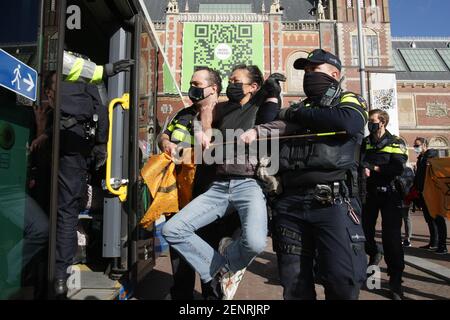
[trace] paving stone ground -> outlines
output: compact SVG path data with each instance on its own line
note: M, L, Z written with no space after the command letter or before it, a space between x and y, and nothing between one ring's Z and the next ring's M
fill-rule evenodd
M271 239L269 239L267 248L248 268L235 297L238 300L282 300L282 288L279 284L278 273L276 263L276 256L271 247ZM405 299L414 300L450 300L450 283L406 265L404 276L404 285ZM159 256L155 268L137 289L135 297L139 299L165 299L168 295L172 282L170 260L168 256ZM406 254L417 256L450 269L450 254L441 256L417 247L428 243L428 230L421 212L412 213L413 232L412 247L405 250ZM387 282L386 266L383 260L380 265L381 275L381 288L373 290L363 288L360 295L360 300L384 300L389 299L389 294ZM324 299L323 287L316 284L317 298L320 300ZM196 298L200 299L200 283L197 277L196 288ZM380 242L381 230L381 220L377 227L377 235Z

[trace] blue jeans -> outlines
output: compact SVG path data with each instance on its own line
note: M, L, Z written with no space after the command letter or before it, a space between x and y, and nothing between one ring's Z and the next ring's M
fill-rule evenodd
M248 178L214 182L206 192L192 201L164 225L162 233L167 242L198 272L202 281L207 282L211 280L223 266L234 272L248 266L255 257L265 249L267 236L267 213L265 197L260 186L255 179ZM242 234L240 238L232 242L226 249L223 256L216 251L196 234L195 231L222 217L234 208L238 212L241 222Z

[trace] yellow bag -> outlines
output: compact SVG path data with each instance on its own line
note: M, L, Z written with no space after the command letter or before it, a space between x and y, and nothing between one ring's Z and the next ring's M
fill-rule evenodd
M430 164L427 169L423 194L426 204L431 216L434 217L441 215L450 219L450 158L437 158L435 159L429 159Z
M192 200L192 191L195 172L195 166L192 162L186 163L181 163L179 169L168 154L163 153L158 155L151 156L141 171L142 177L149 190L150 194L152 198L152 202L146 213L139 223L142 227L147 228L163 214L170 214L177 213L183 207Z

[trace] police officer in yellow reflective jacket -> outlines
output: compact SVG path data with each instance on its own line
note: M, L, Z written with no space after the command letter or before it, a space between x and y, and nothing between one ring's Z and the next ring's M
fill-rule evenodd
M174 156L181 148L193 148L195 140L194 135L194 123L201 115L205 116L207 112L203 112L205 108L213 108L217 102L221 89L221 83L222 81L218 72L212 69L206 68L199 68L194 73L191 79L191 86L188 93L193 105L181 110L175 115L159 138L159 146L162 151ZM193 300L193 295L195 283L195 271L176 251L170 248L170 256L174 283L170 290L171 300ZM211 167L197 165L194 183L193 197L198 196L199 182L200 177L204 184L208 184L207 180L209 175L213 174Z
M369 112L369 127L370 135L364 139L362 163L367 181L367 197L363 209L363 226L366 239L366 251L370 258L369 265L377 265L382 257L381 251L375 241L375 228L379 211L381 211L382 221L382 241L384 253L390 279L389 283L393 300L401 299L402 295L401 282L404 265L404 255L401 237L402 216L401 211L402 192L401 187L396 178L402 175L408 157L405 142L401 139L391 134L386 128L389 122L389 114L382 110L376 109Z
M261 125L255 128L261 138L267 129L269 133L278 128L280 136L307 135L307 139L299 137L281 140L279 157L280 163L279 171L282 183L283 193L275 199L273 209L274 220L273 241L278 260L278 266L284 299L312 300L316 298L315 285L315 277L319 278L324 287L326 299L358 299L360 287L366 278L367 261L364 249L364 236L360 220L361 209L358 199L357 168L359 164L361 146L367 121L366 103L363 98L353 92L342 92L340 87L341 71L341 63L338 57L321 49L317 49L310 53L308 57L299 59L294 63L294 68L305 70L303 86L307 99L298 104L281 110L279 116L281 120ZM243 135L246 142L248 137L253 131L248 131ZM313 267L315 262L318 268L316 273Z

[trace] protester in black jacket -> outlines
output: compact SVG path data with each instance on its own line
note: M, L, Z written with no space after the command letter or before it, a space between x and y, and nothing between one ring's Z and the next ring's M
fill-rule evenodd
M428 140L422 137L417 137L414 144L415 151L419 154L416 166L416 174L414 184L415 189L419 192L418 204L422 209L424 217L428 225L430 236L430 243L420 248L431 250L438 254L446 254L447 252L446 242L447 232L446 223L444 217L438 216L435 218L431 217L424 199L423 195L426 173L429 158L430 159L439 157L436 149L428 149Z

